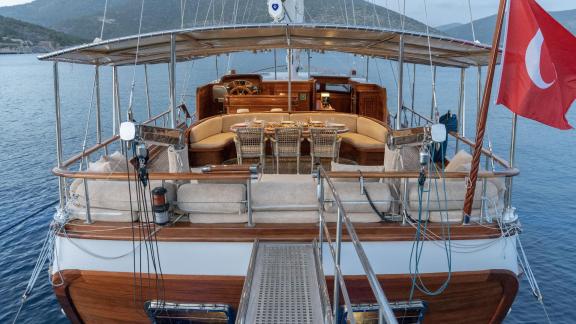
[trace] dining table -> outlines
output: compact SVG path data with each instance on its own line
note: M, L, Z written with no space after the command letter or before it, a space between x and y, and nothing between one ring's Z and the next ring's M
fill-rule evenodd
M349 133L349 129L343 124L331 122L317 121L312 120L308 121L275 121L269 122L261 120L252 120L234 124L230 127L230 131L235 132L240 128L245 128L249 127L254 128L264 128L265 135L269 137L275 135L275 130L278 128L302 128L302 137L310 137L310 129L315 128L325 128L336 129L338 134Z

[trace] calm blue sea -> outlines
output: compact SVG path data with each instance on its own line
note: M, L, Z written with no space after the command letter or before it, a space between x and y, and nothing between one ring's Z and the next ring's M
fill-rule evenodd
M57 198L57 180L49 172L56 162L52 63L38 61L34 55L1 55L0 63L0 323L10 322L29 277L54 210L53 205ZM517 165L522 173L514 182L514 204L518 209L524 229L522 240L544 295L544 301L553 322L561 323L576 322L575 292L576 288L576 250L574 242L576 223L576 133L572 131L558 131L525 119L519 119ZM93 68L78 65L60 64L65 155L69 156L80 149L88 115L93 78ZM42 274L19 319L19 323L66 323L50 287L46 270ZM196 86L216 79L215 58L210 58L191 63L177 64L178 96L193 106ZM545 319L542 309L530 293L528 283L524 280L506 323L544 323ZM506 157L509 143L511 114L502 107L492 107L487 136L493 143L496 152ZM311 59L313 68L325 74L346 73L351 66L356 68L361 76L365 76L365 62L363 58L346 55L317 55ZM440 112L457 111L459 70L438 69L437 94ZM239 72L250 72L273 66L271 54L237 54L230 57L220 55L218 65L221 73L228 68L235 68ZM155 112L164 111L168 105L167 68L164 64L149 67L152 104ZM396 91L394 65L387 61L371 60L369 78L374 82L379 82L388 88L390 107L395 107ZM416 109L429 115L431 92L430 68L426 66L417 68ZM105 134L110 135L111 97L110 69L103 67L101 75L103 115L106 123ZM145 117L145 101L142 69L135 72L134 109L139 120ZM128 104L133 74L132 67L124 67L120 69L121 99L124 112ZM476 70L467 72L467 115L476 115ZM89 144L94 142L93 114L89 130ZM467 135L474 138L474 125L467 122ZM569 119L576 126L576 108L569 115ZM278 62L284 62L284 55L278 54ZM301 65L307 66L304 54ZM410 97L406 95L406 103L410 106Z

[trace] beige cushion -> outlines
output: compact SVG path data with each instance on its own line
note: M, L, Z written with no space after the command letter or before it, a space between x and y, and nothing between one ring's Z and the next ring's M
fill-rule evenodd
M419 171L420 167L419 160L419 151L418 147L412 147L406 146L399 149L391 150L385 144L384 167L384 171Z
M269 223L318 223L319 220L318 211L258 211L253 213L253 219L256 224Z
M423 193L422 199L423 203L423 208L429 208L430 211L462 211L466 192L466 188L464 180L454 181L445 181L446 195L444 193L444 186L442 180L437 180L437 190L433 180L430 187L429 206L428 203L428 193ZM411 210L418 210L419 206L418 189L417 181L411 181L408 186L409 206ZM496 206L500 199L500 193L497 187L492 182L487 182L486 191L486 196L490 205ZM482 182L478 180L473 203L473 208L477 209L481 207L482 191ZM428 183L424 183L425 191L428 187Z
M126 163L126 157L120 152L117 151L112 154L108 156L101 156L100 159L94 162L89 162L87 172L101 173L124 172L127 170Z
M442 211L444 212L437 211L423 212L421 216L421 220L424 221L428 220L431 222L437 222L435 223L443 222L447 222L458 223L463 221L463 214L461 210L456 210L452 211ZM414 220L418 220L418 210L409 211L411 216ZM475 209L471 212L473 216L477 216L481 214L479 209Z
M215 116L202 121L197 125L193 127L190 132L190 143L194 143L199 142L209 137L217 134L221 132L222 126L222 117L218 116Z
M370 119L360 116L357 120L357 133L367 136L384 143L387 141L388 130L380 124Z
M137 199L136 182L131 180L130 187L130 193L128 189L129 186L127 181L90 180L89 179L88 184L89 200L91 208L96 208L126 211L134 210L138 211ZM74 204L79 207L85 207L85 189L82 179L76 179L70 187L71 196L76 198ZM164 186L167 190L167 196L168 202L176 201L176 186L171 183L165 182ZM157 187L162 186L162 181L154 180L149 183L150 189ZM150 204L149 208L151 208L151 201Z
M374 212L367 199L366 195L361 194L359 183L334 183L337 192L347 213L374 213ZM393 199L388 184L384 183L366 183L365 187L373 202L380 212L386 213L390 211L391 202ZM330 212L337 212L337 206L335 202L327 202L327 210ZM334 199L332 194L329 188L325 188L325 198L329 201Z
M368 166L362 165L346 164L342 164L331 161L331 171L340 172L356 172L360 171L365 172L382 172L384 167L380 166ZM336 182L358 182L358 179L346 179L333 177L332 179ZM365 179L366 182L378 182L380 179Z
M295 121L307 121L311 119L317 121L321 121L325 123L340 123L346 125L346 129L347 127L350 132L356 132L357 128L357 120L358 116L354 114L332 113L295 113L290 115L290 120Z
M188 157L188 146L184 146L182 149L178 149L171 145L168 149L168 155L169 173L189 173L190 169Z
M401 153L399 149L391 150L388 145L385 145L384 164L384 171L402 171L401 157Z
M198 149L217 149L222 148L229 143L233 142L235 134L231 132L225 133L219 133L208 137L198 142L192 143L190 145L191 150Z
M381 221L380 217L374 213L370 213L347 213L347 215L353 223L376 223ZM337 222L337 213L330 213L328 212L324 214L327 223L328 222Z
M139 212L133 212L121 210L94 208L91 207L90 210L91 221L118 222L129 222L138 221L140 217ZM86 208L82 206L72 205L69 208L69 214L71 219L75 219L86 220Z
M445 171L448 172L455 172L470 171L471 166L472 156L464 150L460 150L450 161L450 163L445 167Z
M342 142L348 143L359 149L384 150L385 143L374 139L368 136L356 133L345 133L340 135L342 139Z
M210 224L235 223L245 223L248 221L248 217L246 213L236 214L206 214L190 213L189 216L189 220L191 223Z
M178 190L178 208L186 212L202 214L240 214L245 212L245 197L246 193L245 186L241 184L200 183L182 184Z
M223 115L222 118L221 132L230 132L231 126L237 123L241 123L247 120L251 121L255 119L260 120L267 122L281 122L283 119L288 120L290 115L287 113L278 113L266 112L264 113L253 113L235 114Z
M254 211L313 211L318 210L318 202L316 192L316 185L314 179L309 175L267 175L259 181L252 183L252 206Z

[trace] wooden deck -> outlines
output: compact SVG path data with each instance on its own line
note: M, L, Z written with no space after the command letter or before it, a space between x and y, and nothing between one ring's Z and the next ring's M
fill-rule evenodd
M318 236L318 224L257 224L253 227L248 227L244 224L192 224L184 220L173 225L162 227L157 234L158 241L189 242L252 242L256 239L264 241L310 242ZM97 222L88 225L79 220L75 220L66 225L66 232L69 237L86 239L109 240L132 240L132 228L138 229L142 223ZM353 225L361 241L413 241L417 230L412 226L399 223L358 223ZM500 228L495 224L470 225L451 224L450 232L452 240L496 239L502 235ZM438 237L442 236L442 224L428 224L428 229ZM328 226L332 236L336 231L336 224L330 223ZM343 240L349 240L344 228Z

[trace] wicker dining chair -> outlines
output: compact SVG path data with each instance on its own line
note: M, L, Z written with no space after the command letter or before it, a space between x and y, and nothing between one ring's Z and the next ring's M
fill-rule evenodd
M335 162L339 161L338 160L341 139L338 135L337 129L331 128L310 128L310 138L307 139L310 143L311 171L314 171L314 164L316 158L331 158Z
M279 163L280 157L296 157L296 164L297 174L299 174L300 166L300 152L302 137L302 129L295 127L288 128L275 128L275 136L271 140L273 144L273 152L276 164L276 173L279 174Z
M237 128L234 140L236 148L238 164L242 164L243 158L259 158L262 168L264 168L265 160L265 145L264 128L254 128L248 127L246 128Z

